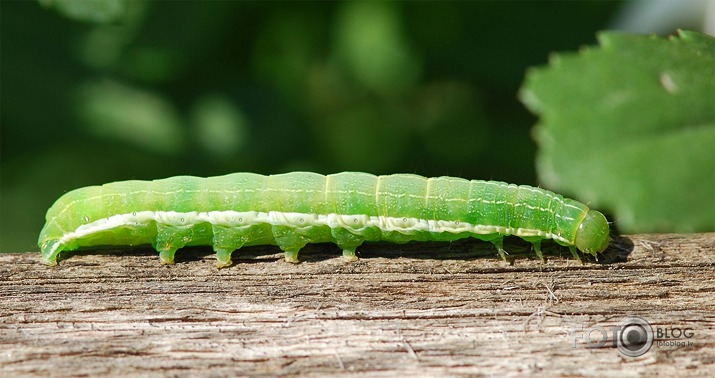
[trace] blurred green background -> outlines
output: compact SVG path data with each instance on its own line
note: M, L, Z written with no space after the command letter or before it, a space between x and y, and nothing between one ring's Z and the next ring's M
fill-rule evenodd
M629 24L623 2L296 2L68 0L2 2L0 14L0 252L37 251L36 238L44 222L45 210L62 194L78 187L128 179L152 179L178 175L210 176L242 171L270 174L303 169L326 174L350 169L380 174L404 172L428 176L449 175L536 185L534 158L536 149L529 132L536 120L516 98L527 67L545 64L551 51L575 50L586 44L594 44L596 31ZM699 29L697 25L680 24L650 32L671 33L676 26Z

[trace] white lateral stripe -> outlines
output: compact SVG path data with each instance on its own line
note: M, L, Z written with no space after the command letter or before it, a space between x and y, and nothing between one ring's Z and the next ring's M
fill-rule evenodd
M274 226L291 226L298 228L313 226L326 226L332 228L343 228L352 229L358 232L366 228L377 227L383 232L397 232L408 234L416 232L453 233L491 234L496 233L521 237L537 236L548 239L552 239L569 244L573 244L564 237L543 230L486 225L475 225L460 221L428 220L416 218L334 214L315 214L284 212L247 212L225 211L196 212L150 211L114 215L80 226L74 231L64 234L60 240L62 245L89 235L126 226L142 227L151 222L177 227L189 227L201 223L231 227L245 227L260 224L270 224Z

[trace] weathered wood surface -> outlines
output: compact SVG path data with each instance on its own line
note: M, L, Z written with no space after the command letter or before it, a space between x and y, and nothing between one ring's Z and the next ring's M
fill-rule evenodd
M530 374L545 376L711 376L715 370L715 233L686 235L634 235L617 239L600 262L577 263L564 248L547 248L548 262L542 263L532 256L519 256L511 267L498 259L489 244L474 241L446 244L371 245L363 247L359 263L344 263L334 245L310 245L297 266L283 262L274 247L248 248L232 268L217 270L208 248L179 251L176 266L160 266L156 253L146 249L72 254L57 267L41 266L38 253L0 255L0 376L218 376L255 375L351 376L361 372L374 376L432 376L449 375L520 376ZM625 357L610 342L601 348L587 348L583 338L573 339L593 327L611 327L630 315L644 317L655 329L692 329L691 345L672 347L655 345L642 357ZM528 251L524 243L512 240L508 245L515 255Z

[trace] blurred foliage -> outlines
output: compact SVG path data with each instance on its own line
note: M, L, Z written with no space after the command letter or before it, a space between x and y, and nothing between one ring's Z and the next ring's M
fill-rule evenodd
M579 193L581 199L596 207L613 211L619 230L627 232L672 232L715 231L715 38L698 32L681 31L678 36L667 38L610 32L599 34L599 47L584 49L578 53L561 53L552 55L548 66L530 71L521 92L522 100L542 118L534 132L540 149L537 155L537 171L542 182L554 190Z
M66 17L84 21L99 22L111 22L119 20L125 13L127 6L127 0L39 0L40 4L46 7L53 7Z
M183 174L206 176L247 170L264 174L306 169L323 173L354 169L379 174L402 172L500 180L536 185L534 166L535 146L528 133L535 119L515 98L526 67L544 64L550 51L575 49L595 42L595 31L604 29L621 4L615 2L305 2L78 0L3 1L0 24L2 111L0 115L0 252L37 250L36 241L46 210L62 193L78 187L126 179L151 179Z

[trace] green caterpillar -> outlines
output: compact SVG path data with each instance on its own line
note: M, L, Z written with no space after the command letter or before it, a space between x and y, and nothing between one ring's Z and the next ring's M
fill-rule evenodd
M151 181L124 181L82 188L66 193L47 212L45 225L38 240L43 262L56 266L59 253L87 246L152 244L164 265L173 263L176 250L189 245L212 245L220 267L232 265L231 254L241 247L255 245L276 245L284 252L286 261L297 262L299 250L309 243L332 242L339 246L347 260L356 260L355 250L365 241L386 241L400 243L411 241L450 241L471 237L493 242L502 258L507 259L502 244L503 236L515 235L531 242L538 257L543 260L540 244L543 239L551 239L569 248L578 260L577 250L594 255L605 250L609 242L609 226L604 215L578 202L543 189L491 181L472 181L451 177L428 178L410 174L379 176L355 172L345 172L326 176L308 172L295 172L268 176L249 173L238 173L209 178L181 176Z

